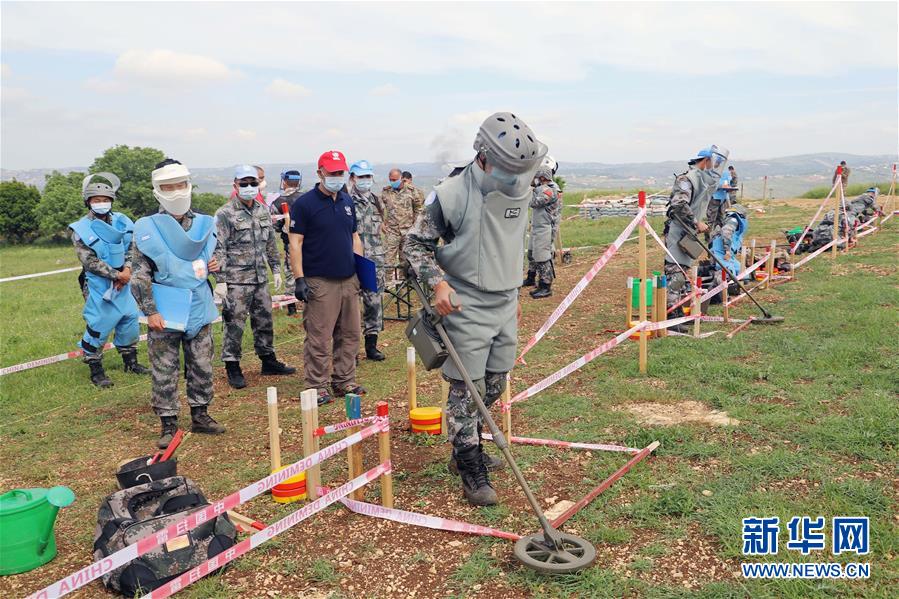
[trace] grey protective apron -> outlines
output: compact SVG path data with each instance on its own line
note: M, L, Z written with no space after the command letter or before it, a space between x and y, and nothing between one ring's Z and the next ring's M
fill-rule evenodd
M690 208L696 222L704 221L711 195L712 189L702 178L702 172L698 169L692 169L686 174L693 188L690 204ZM681 266L688 268L693 265L693 259L680 248L678 244L681 239L687 232L676 219L671 219L668 223L668 232L665 238L666 248Z
M495 191L483 196L478 182L485 175L478 165L471 164L456 176L448 178L435 189L447 227L455 233L453 240L437 248L436 257L448 283L455 289L463 308L445 317L443 321L469 375L474 380L483 378L486 372L505 372L512 369L516 355L518 290L521 283L520 269L524 256L523 236L527 225L527 209L531 191L527 190L519 197L510 197ZM448 360L442 368L445 375L458 381L463 377Z
M554 249L554 221L553 214L547 206L544 206L531 209L531 230L528 249L531 253L532 259L536 262L543 262L548 261L553 257ZM547 186L539 186L534 189L533 195L543 194L543 189Z

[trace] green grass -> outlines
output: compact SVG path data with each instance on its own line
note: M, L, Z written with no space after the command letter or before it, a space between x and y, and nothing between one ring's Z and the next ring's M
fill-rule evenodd
M890 185L888 181L884 183L863 183L849 184L844 191L845 196L856 196L863 193L872 186L877 186L882 194L888 193ZM799 197L804 199L823 199L831 192L832 186L827 186L815 187Z
M509 596L558 597L864 597L887 598L899 579L896 474L899 469L899 365L896 342L899 308L896 223L893 219L882 232L863 238L852 253L816 259L791 283L758 293L759 300L787 318L781 326L751 327L729 341L720 333L702 342L674 337L650 342L648 376L637 373L636 344L626 344L591 363L567 379L514 408L515 432L529 436L644 446L658 439L660 449L574 517L569 524L606 553L595 567L576 575L548 579L515 565L506 547L493 540L477 540L466 554L442 546L426 547L408 557L413 565L437 547L456 568L437 594L475 597L500 575ZM68 551L89 554L98 501L113 489L112 473L118 460L150 452L158 425L149 408L149 379L125 374L114 352L104 359L116 387L100 392L88 383L86 367L76 359L0 378L0 457L4 489L65 484L73 487L79 500L61 513L58 528L70 541ZM740 521L746 516L869 515L872 528L871 579L864 581L745 581L735 578L706 580L688 591L661 565L680 554L675 543L701 536L731 572L742 559ZM294 398L303 385L299 377L261 379L249 334L245 335L245 371L253 375L247 390L218 392L212 410L230 430L215 440L194 435L178 455L184 470L212 497L218 497L266 474L264 386L275 383L284 402L282 421L284 459L298 456L299 411ZM73 273L0 285L0 367L73 349L82 332L81 301ZM598 345L623 325L619 297L607 292L590 301L585 294L528 356L528 367L514 372L516 392ZM233 571L193 585L186 597L240 597L227 581L261 569L266 575L288 575L338 590L341 574L327 556L302 561L289 553L298 536L288 533L236 561ZM549 448L515 446L514 453L540 496L576 499L625 462L620 454L597 453L580 462L580 470L558 489L544 466L565 453ZM370 414L377 399L403 397L405 358L402 324L393 323L383 335L387 362L360 362L360 379L369 389L363 410ZM672 404L688 399L698 401L741 422L728 428L686 423L665 427L644 425L623 408L634 401ZM398 496L410 498L399 508L433 510L432 494L456 489L457 479L446 472L446 454L437 450L435 461L395 473ZM0 276L10 276L74 265L74 251L63 246L0 247ZM764 203L765 214L751 216L750 233L763 246L790 227L806 223L814 209L809 202ZM608 245L629 219L563 222L564 245ZM505 505L471 513L470 521L523 532L534 528L531 516ZM278 312L275 319L279 355L298 366L301 352L300 323ZM593 284L623 285L624 276L635 274L635 243L629 242ZM433 452L444 438L401 434L394 438L409 450ZM249 512L271 522L297 508L256 501ZM24 575L29 591L49 581L50 566ZM805 557L785 549L771 561L830 561L831 555ZM573 272L582 273L602 249L577 252ZM327 481L343 477L345 465L335 461L325 467ZM327 540L327 532L308 527L312 544ZM421 405L437 403L433 391L419 393ZM504 497L514 493L506 473L499 492ZM0 596L18 596L6 586L9 578L0 578ZM736 318L754 313L745 302L733 312ZM524 301L525 316L547 305ZM419 370L419 381L436 383L436 375ZM661 252L650 249L651 266L661 263ZM341 405L322 410L334 422ZM628 573L615 566L609 556L624 559ZM370 542L356 547L361 555L371 555ZM220 349L220 327L216 324L216 350ZM662 577L662 585L649 582L649 576ZM563 326L576 321L576 334ZM216 359L216 377L224 377Z

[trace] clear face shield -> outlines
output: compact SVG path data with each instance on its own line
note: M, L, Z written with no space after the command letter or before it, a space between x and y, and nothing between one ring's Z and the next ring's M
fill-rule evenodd
M725 171L728 160L729 150L713 145L711 149L710 163L709 170L717 176L719 176Z

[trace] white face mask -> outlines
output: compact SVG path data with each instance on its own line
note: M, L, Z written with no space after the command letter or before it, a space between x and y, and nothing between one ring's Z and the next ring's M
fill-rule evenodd
M373 184L373 179L369 177L363 178L357 178L355 181L355 186L358 190L363 191L368 191L372 188Z
M192 185L189 183L187 188L173 191L163 191L154 189L154 195L164 210L169 213L176 216L180 216L184 214L190 209Z
M98 215L105 215L110 212L112 204L111 200L110 202L103 202L91 203L90 206L91 211Z
M255 199L259 192L261 186L250 185L245 187L238 187L238 196L242 199L247 201Z
M324 177L323 183L325 188L330 192L334 193L340 190L345 184L347 180L347 176L346 175L342 176Z

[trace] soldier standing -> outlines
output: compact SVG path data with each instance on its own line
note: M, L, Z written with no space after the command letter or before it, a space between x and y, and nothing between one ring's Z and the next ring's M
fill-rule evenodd
M559 192L552 179L552 170L547 166L541 165L535 176L535 186L530 204L531 211L531 230L528 251L528 267L527 278L523 281L522 286L538 286L529 293L534 300L552 296L551 286L554 279L555 234L560 202Z
M242 339L247 317L249 316L254 339L254 348L262 363L261 375L287 375L295 373L295 369L277 360L273 345L273 329L271 296L268 286L267 266L272 270L276 290L283 290L283 281L280 271L279 259L270 212L255 199L260 194L257 169L246 164L236 167L233 185L237 195L216 211L215 215L217 240L216 257L221 269L215 276L217 282L216 295L222 298L222 314L224 325L222 359L225 363L229 385L237 389L247 386L240 365L242 350Z
M275 230L279 232L284 250L284 276L287 289L293 289L294 279L290 265L289 224L289 209L295 199L299 197L302 185L302 176L299 170L287 170L281 174L281 188L279 194L270 207L270 211L273 217L278 216L283 217L274 224ZM292 316L298 312L296 303L287 305L288 315Z
M385 359L384 355L377 347L378 335L383 329L382 292L385 283L384 264L385 249L382 236L383 210L380 200L371 190L373 183L373 170L367 160L361 160L350 166L350 192L355 208L359 235L362 242L364 257L373 261L376 266L378 291L362 289L363 312L362 323L366 356L369 360L380 361Z
M110 211L121 181L113 173L95 173L84 178L82 186L83 201L90 211L79 220L69 225L72 230L72 240L83 270L80 276L85 303L83 314L87 327L79 345L84 355L84 362L90 367L90 381L102 389L114 385L105 373L102 363L102 350L111 332L115 331L114 344L122 357L125 371L137 374L149 374L149 370L137 362L137 343L139 338L138 307L131 293L129 282L132 275L130 250L132 242L134 223L126 215ZM110 184L90 182L95 177L105 178Z
M421 215L405 239L405 255L418 279L434 289L434 305L471 378L479 388L488 407L501 396L516 355L519 306L520 269L524 256L523 240L527 222L527 205L532 196L531 183L547 150L526 124L510 112L494 113L481 125L474 142L475 158L464 169L448 177L429 195ZM459 372L450 361L443 364L443 376L451 383L447 404L448 434L453 447L449 470L461 474L463 493L472 505L492 505L499 501L489 479L488 469L496 469L502 462L483 452L481 437L483 423ZM454 306L450 299L455 292L462 304Z
M842 186L845 195L847 189L850 172L849 168L846 164L845 160L841 161L839 166L842 167L842 171L840 173L840 168L835 169L832 179L832 184L835 185L839 176L842 180Z
M411 179L403 179L401 169L393 169L388 173L389 185L384 187L382 191L381 201L386 213L384 227L386 231L386 251L385 262L389 268L404 262L403 251L404 236L414 223L422 209L424 198L420 190L412 184Z
M664 231L666 247L676 262L666 255L664 266L664 271L668 280L668 308L677 303L689 292L688 282L681 271L689 270L697 256L691 255L681 247L681 241L690 239L689 234L677 220L678 217L694 234L707 232L710 228L702 219L706 217L711 193L715 190L728 157L728 151L713 145L699 151L695 157L689 161L689 170L676 177L670 197ZM684 314L681 307L669 315L673 318Z
M728 194L728 200L731 206L737 203L737 191L739 188L739 179L737 174L733 165L729 165L728 167L729 177L730 175L729 185L732 189Z
M218 316L208 278L209 272L216 272L219 266L213 254L216 244L214 219L210 216L195 213L190 210L191 196L190 172L178 161L167 159L157 165L151 176L155 196L161 207L158 214L138 219L134 231L132 292L143 313L147 315L149 356L152 374L152 407L161 420L161 434L157 446L166 449L177 430L178 403L179 350L183 348L187 398L191 413L193 433L221 434L226 430L207 413L213 394L213 339L210 324Z

